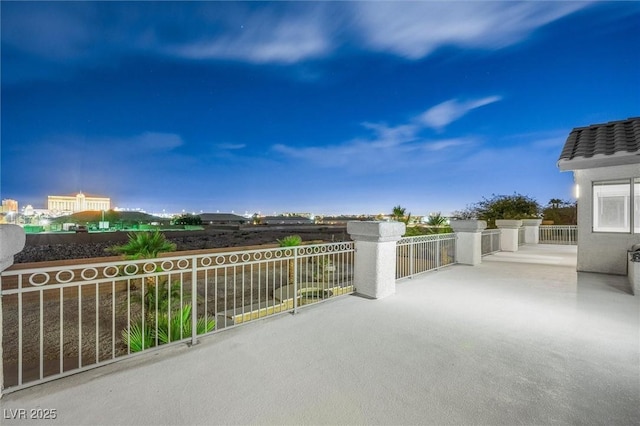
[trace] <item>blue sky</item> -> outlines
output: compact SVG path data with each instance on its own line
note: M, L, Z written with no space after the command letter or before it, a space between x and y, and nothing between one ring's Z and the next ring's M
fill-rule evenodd
M316 214L389 212L398 203L417 216L437 211L449 213L492 194L524 193L544 204L551 198L572 198L572 174L559 172L555 163L571 128L640 115L640 2L215 2L1 2L1 143L1 197L44 208L47 195L82 192L110 196L116 206L159 211L311 212Z

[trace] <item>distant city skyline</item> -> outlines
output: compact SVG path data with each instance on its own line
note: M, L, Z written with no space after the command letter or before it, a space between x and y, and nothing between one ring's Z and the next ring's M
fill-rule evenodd
M1 197L40 208L46 205L47 195L83 192L111 197L113 206L144 209L149 212L310 212L316 214L386 214L398 203L417 216L439 211L446 215L494 194L525 194L545 205L551 198L572 199L572 173L560 173L555 164L571 128L640 116L639 2L487 2L1 2Z

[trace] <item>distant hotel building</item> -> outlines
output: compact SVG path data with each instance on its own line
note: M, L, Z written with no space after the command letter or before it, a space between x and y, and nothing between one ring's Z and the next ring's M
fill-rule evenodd
M3 200L2 201L2 206L0 211L5 212L13 212L17 213L18 211L18 203L16 200L10 199L5 199Z
M47 201L48 210L53 214L68 214L82 211L91 210L98 211L111 209L111 203L110 198L106 197L84 194L80 192L76 194L61 196L48 196L48 203Z

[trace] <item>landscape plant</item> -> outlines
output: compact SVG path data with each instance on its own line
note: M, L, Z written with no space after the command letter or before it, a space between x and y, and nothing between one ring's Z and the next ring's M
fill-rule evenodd
M556 225L577 225L577 204L578 203L555 198L550 200L547 206L543 209L542 213L544 220L552 221Z
M329 281L331 274L334 270L334 265L331 259L327 256L323 256L318 258L317 257L317 262L315 274L314 279L319 282L325 282Z
M404 208L399 205L394 207L393 207L391 216L393 220L405 223L407 225L408 225L411 219L411 213L406 214L406 208Z
M158 314L157 321L145 321L140 317L132 323L129 329L122 330L122 338L128 345L131 352L136 352L156 346L156 340L159 345L183 339L191 336L192 332L192 323L191 318L192 312L192 308L190 304L185 304L182 308L174 311L170 315L165 312ZM199 335L212 331L215 327L215 320L212 318L207 319L201 317L197 319L196 328L196 334Z
M450 232L450 229L447 229L447 221L446 217L442 216L440 212L436 212L429 215L429 217L426 224L430 227L429 231L433 233L439 234L440 233L444 233L448 231Z
M487 221L488 228L496 228L495 221L499 219L518 219L539 218L542 209L539 203L534 199L525 195L515 193L512 195L499 195L493 194L490 199L483 197L481 201L471 205L461 211L454 212L453 216L459 219L477 219Z
M290 235L292 236L287 236L282 239L277 239L279 246L284 248L289 247L293 247L301 245L302 241L301 237L297 235ZM288 260L288 285L293 284L295 279L295 266L294 261Z
M180 306L182 287L179 280L169 284L166 277L153 277L149 276L142 294L136 292L132 294L132 301L143 306L144 314L130 324L130 327L122 331L122 337L133 353L155 345L156 340L161 344L180 339L174 336L187 336L191 334L191 305L187 304ZM110 249L111 252L124 254L127 259L143 259L156 258L160 252L175 251L176 245L167 241L163 233L156 231L130 233L128 242L120 246L115 246ZM206 321L202 316L197 322L197 333L201 334L212 330L215 326L215 320ZM155 272L162 272L162 267L156 266Z
M167 280L165 279L160 281L157 286L154 282L149 282L146 286L146 290L143 296L136 292L131 295L132 301L139 303L144 305L145 315L153 316L156 312L166 312L170 309L175 309L179 307L180 303L180 298L182 291L181 285L179 281L174 281L169 287Z
M202 220L200 216L196 216L189 214L185 214L174 218L173 223L173 224L178 225L193 225L193 226L202 224Z
M176 244L167 241L164 234L157 230L153 232L132 232L128 234L129 241L125 244L110 247L107 251L118 254L124 254L126 259L141 259L156 258L160 252L171 252L176 250Z

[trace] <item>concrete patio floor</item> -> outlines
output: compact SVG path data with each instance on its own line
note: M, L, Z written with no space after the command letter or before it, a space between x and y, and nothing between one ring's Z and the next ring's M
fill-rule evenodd
M501 253L483 258L483 264L476 267L457 265L398 282L396 295L377 301L349 296L302 309L295 315L284 315L256 322L202 339L196 347L177 346L11 394L2 397L3 425L24 424L386 424L590 424L625 425L640 424L640 297L632 297L626 277L575 272L575 246L524 246L518 253ZM56 409L56 421L6 419L13 409Z

